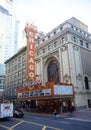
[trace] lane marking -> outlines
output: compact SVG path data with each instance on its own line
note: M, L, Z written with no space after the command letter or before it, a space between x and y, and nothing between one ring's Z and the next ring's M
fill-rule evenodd
M40 126L44 128L46 128L44 127L49 128L55 130L63 130L61 129L50 126L45 125L47 126L45 126L41 124L33 122L23 120L19 119L16 120L21 121L31 124L38 126ZM19 124L19 123L18 122L18 124ZM20 122L20 124L21 124L21 123ZM46 129L44 129L44 130L45 130Z
M44 125L33 122L28 121L24 121L24 122L35 125L44 127L45 126ZM56 130L63 130L61 129L49 126L46 125L45 127L48 128L50 128ZM44 128L44 130L45 130L45 129Z
M10 130L10 128L6 126L2 125L0 125L2 127L8 130Z
M87 122L91 122L90 120L84 119L72 118L67 118L65 119L74 120Z
M9 130L11 130L17 126L23 123L24 121L23 120L18 123L10 127Z
M46 126L45 126L41 129L44 130L46 129Z

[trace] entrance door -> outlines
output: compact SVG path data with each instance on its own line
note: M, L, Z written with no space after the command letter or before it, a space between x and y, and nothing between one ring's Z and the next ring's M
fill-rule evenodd
M31 108L36 108L36 101L35 100L31 100L30 104Z

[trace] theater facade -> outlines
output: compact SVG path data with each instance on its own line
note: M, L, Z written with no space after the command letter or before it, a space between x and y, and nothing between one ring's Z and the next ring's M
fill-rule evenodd
M69 106L74 106L75 110L84 109L91 107L91 35L88 31L88 26L83 23L77 19L73 17L72 18L67 20L58 26L48 33L43 35L43 34L37 32L36 28L31 26L32 25L27 25L25 29L27 42L27 47L26 47L21 51L22 53L18 53L10 59L6 61L7 71L5 72L8 72L8 67L11 62L19 55L19 56L25 52L26 56L25 57L26 59L24 63L25 63L25 69L23 64L21 67L21 74L24 68L26 73L25 73L18 78L21 78L22 83L15 86L13 84L13 88L12 92L15 89L15 93L14 93L16 96L18 101L29 101L30 103L31 108L36 108L36 110L46 110L50 111L55 107L59 110L67 111L69 108ZM10 96L7 94L8 90L11 87L7 87L7 83L9 83L8 79L7 77L6 88L6 95ZM35 37L37 33L37 38L35 41ZM7 73L8 77L10 73L9 74ZM17 68L17 72L18 74L18 70Z

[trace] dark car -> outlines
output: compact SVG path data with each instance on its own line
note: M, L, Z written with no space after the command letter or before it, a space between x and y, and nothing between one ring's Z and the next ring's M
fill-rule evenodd
M16 109L13 111L13 117L17 117L15 118L22 117L22 119L24 115L23 111Z

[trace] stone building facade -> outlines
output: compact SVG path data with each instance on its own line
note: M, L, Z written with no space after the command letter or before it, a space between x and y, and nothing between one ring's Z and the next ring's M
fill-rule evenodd
M77 110L80 109L84 109L90 107L91 107L91 35L88 31L88 27L85 24L73 17L71 19L67 20L66 21L55 28L50 32L43 36L38 36L36 43L36 48L35 52L36 58L36 77L38 80L42 80L42 84L44 85L47 81L53 80L55 84L60 83L66 83L68 84L72 83L74 88L74 104ZM5 93L6 97L11 97L16 96L16 88L19 87L23 87L26 82L26 64L27 58L26 51L26 47L25 47L8 60L5 62L6 66L6 72L5 89Z
M78 109L83 109L89 107L91 107L91 34L89 34L88 29L88 27L83 23L76 19L77 18L72 17L71 19L67 20L63 23L58 26L59 27L54 28L51 32L47 33L44 37L38 39L36 46L36 56L37 74L38 76L43 82L44 83L48 81L52 78L55 82L55 83L59 82L68 83L72 83L74 87L74 102L77 110Z

